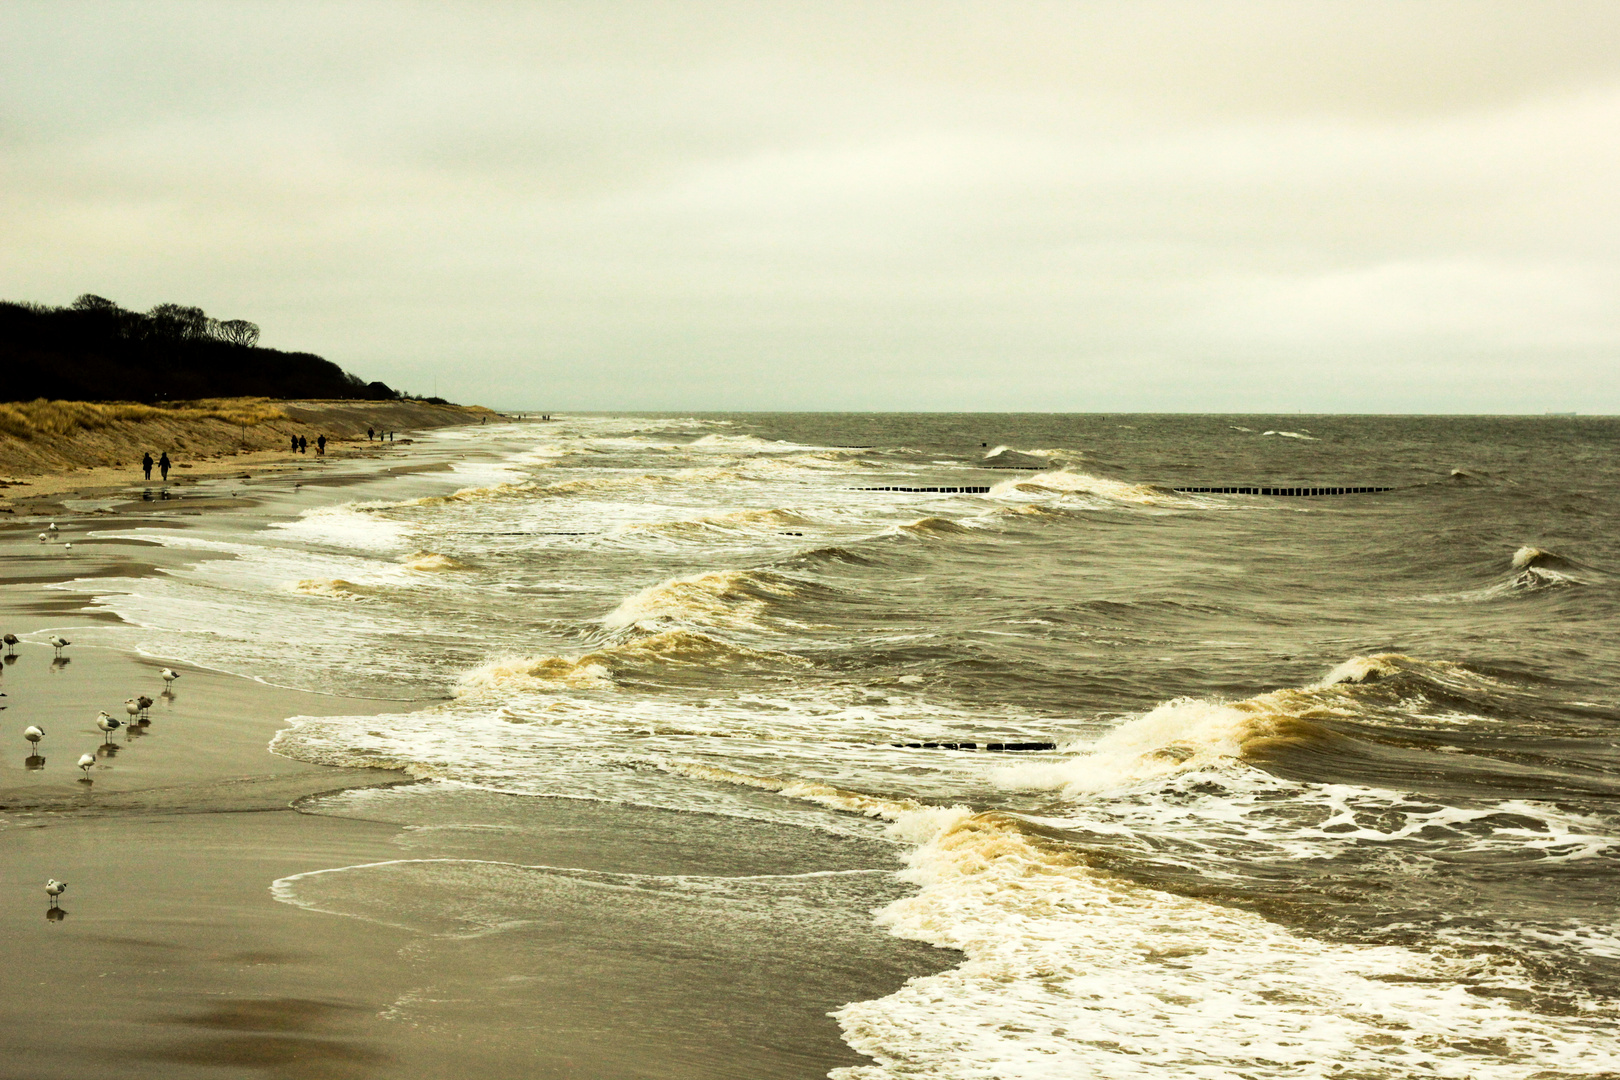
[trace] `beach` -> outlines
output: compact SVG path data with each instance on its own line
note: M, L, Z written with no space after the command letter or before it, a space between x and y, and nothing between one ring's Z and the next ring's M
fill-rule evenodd
M277 898L276 883L341 867L473 856L609 878L889 873L896 863L891 846L811 836L763 824L740 846L735 828L699 815L553 799L519 850L469 834L437 835L328 804L336 793L412 782L394 768L332 768L270 753L266 746L288 718L409 711L429 701L301 692L96 641L117 616L84 608L83 595L51 587L65 580L157 575L197 553L87 534L155 527L184 529L200 517L275 515L306 486L386 485L390 468L406 479L438 476L457 455L416 442L413 458L330 460L323 469L171 486L171 500L144 500L140 483L61 491L51 508L60 539L43 545L35 537L45 520L24 508L0 537L4 628L25 637L0 679L9 709L0 716L0 845L5 871L0 917L15 976L0 983L0 1077L154 1076L427 1077L460 1074L602 1077L816 1076L858 1061L826 1014L849 1001L893 991L912 973L943 967L943 953L828 914L838 936L808 934L803 920L780 921L738 904L720 927L713 906L591 882L557 893L533 926L491 938L478 910L498 899L504 882L470 880L463 925L387 924ZM140 692L156 698L149 725L115 731L106 750L92 719ZM43 726L43 768L26 767L25 723ZM45 878L68 880L59 918L47 918ZM86 784L73 764L82 751L100 754ZM168 696L157 673L168 662L181 672ZM76 642L54 662L48 631ZM381 886L406 896L417 885L406 878Z

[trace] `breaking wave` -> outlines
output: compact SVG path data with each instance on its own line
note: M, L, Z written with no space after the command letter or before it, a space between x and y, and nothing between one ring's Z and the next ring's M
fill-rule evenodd
M626 598L600 622L608 630L660 631L677 625L756 632L775 632L782 628L803 628L805 624L788 618L778 610L783 602L821 587L769 570L735 570L710 572L669 579Z
M669 630L633 638L577 656L510 657L487 663L465 674L459 683L463 695L509 690L612 689L622 675L650 668L714 668L806 666L809 662L791 654L753 649L689 630Z
M1026 479L1004 481L991 487L990 498L1004 498L1033 495L1090 495L1111 501L1153 505L1178 505L1191 503L1168 488L1147 484L1136 484L1063 470L1041 473Z

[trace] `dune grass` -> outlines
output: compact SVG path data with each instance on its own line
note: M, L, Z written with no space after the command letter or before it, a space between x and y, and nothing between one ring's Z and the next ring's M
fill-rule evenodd
M163 419L185 421L212 419L243 427L288 418L280 404L268 398L225 398L151 405L132 402L88 402L39 399L31 402L0 403L0 434L28 443L44 437L61 438L125 423Z

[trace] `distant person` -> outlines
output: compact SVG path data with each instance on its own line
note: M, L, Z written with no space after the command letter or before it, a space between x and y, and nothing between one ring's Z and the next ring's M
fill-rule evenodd
M373 428L368 427L367 436L368 434L368 442L373 441L375 433Z
M395 441L395 432L391 431L389 433L389 442L392 443Z
M323 434L317 437L317 455L324 457L327 441L326 437Z
M298 452L301 454L307 454L307 437L303 436L298 436Z
M154 464L153 459L149 452L145 452L141 463L145 480L149 482Z
M291 452L296 453L298 452L298 437L294 435L290 437Z
M163 481L166 482L168 474L171 468L171 462L166 452L162 452L158 464L161 475Z

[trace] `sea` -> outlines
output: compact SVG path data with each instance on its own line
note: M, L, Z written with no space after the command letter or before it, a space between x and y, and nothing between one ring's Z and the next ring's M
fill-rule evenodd
M501 837L522 833L527 809L580 799L710 817L883 845L893 861L873 874L807 876L785 886L665 879L695 905L838 906L843 917L955 953L941 969L835 1012L846 1042L872 1063L834 1070L837 1079L1130 1077L1553 1078L1620 1075L1620 421L1607 418L980 414L592 414L450 429L415 437L410 459L441 466L282 490L275 515L192 517L187 528L105 529L185 556L165 574L74 581L134 649L294 688L415 702L393 714L292 719L270 749L311 763L403 769L421 783L323 797L325 810L489 837L477 855L335 869L274 882L277 899L318 910L499 935L581 873L500 861Z

